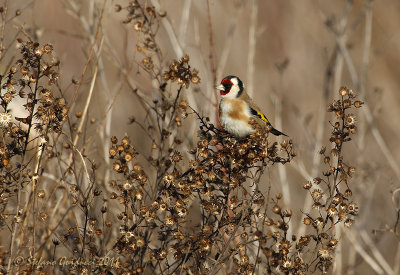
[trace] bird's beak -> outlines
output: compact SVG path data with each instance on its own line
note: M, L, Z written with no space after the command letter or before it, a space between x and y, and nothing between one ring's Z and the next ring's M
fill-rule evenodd
M225 87L221 84L218 86L216 86L216 89L221 91L225 91Z

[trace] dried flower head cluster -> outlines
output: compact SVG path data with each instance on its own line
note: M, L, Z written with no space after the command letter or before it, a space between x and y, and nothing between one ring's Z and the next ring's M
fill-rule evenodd
M124 171L124 179L112 183L117 190L113 197L125 205L126 210L120 214L124 223L121 229L121 237L115 246L122 255L131 257L131 264L125 271L146 267L153 272L159 273L170 265L168 275L183 269L193 273L208 274L212 270L211 258L221 261L228 255L236 261L232 269L239 273L254 271L255 263L251 263L246 252L247 242L259 242L263 233L256 229L263 225L266 199L257 186L264 169L267 165L277 163L285 164L295 156L291 140L268 145L267 134L260 128L248 138L239 140L216 128L207 119L198 115L201 125L197 147L191 150L192 157L188 164L180 168L177 164L182 160L182 154L177 150L168 150L168 158L154 162L154 167L164 167L158 170L156 196L145 195L151 193L150 184L145 184L137 174L141 169L139 165L133 164L133 172L128 167L124 170L125 156L124 149L113 137L110 155L113 159L118 159L114 164L114 169L118 172ZM231 244L230 250L224 255L224 237L233 233L241 237L243 241ZM193 219L198 219L201 225L196 229L190 229L185 225ZM196 207L200 207L201 216L196 218ZM284 219L290 217L292 213L284 212ZM132 215L133 223L130 227L128 217ZM158 237L150 238L149 231L153 232ZM255 190L251 191L249 184L254 185Z
M360 108L364 103L356 99L356 95L352 90L342 87L339 91L340 99L336 100L328 106L328 111L335 113L336 121L332 124L332 130L330 140L332 145L330 151L324 147L320 151L326 168L321 177L317 177L310 181L306 182L303 187L309 192L313 202L311 212L307 213L304 219L304 224L309 227L310 234L306 236L301 236L300 239L307 238L306 245L298 243L296 246L303 247L313 245L318 251L317 255L311 257L308 270L314 270L317 268L323 272L327 272L331 266L333 262L336 247L338 243L339 236L336 235L335 226L342 224L346 227L350 227L358 213L359 209L357 203L352 200L352 191L349 184L355 168L345 161L343 155L343 145L351 140L351 135L355 133L356 129L356 121L355 117L352 113L348 113L351 108Z
M198 75L198 71L195 69L191 69L190 65L189 64L189 57L190 56L186 55L183 57L178 61L174 60L169 66L169 70L168 71L164 73L164 80L166 81L171 80L172 82L176 82L180 85L182 85L187 88L188 88L190 83L197 84L201 81Z
M35 135L43 138L46 140L51 132L60 132L60 126L62 122L66 117L67 112L65 106L65 100L60 97L56 97L51 87L55 84L58 78L58 69L59 63L55 58L53 54L53 47L48 44L42 45L32 42L24 42L18 39L18 45L21 51L20 58L11 66L6 75L0 76L1 85L0 104L1 108L0 115L1 133L3 138L0 144L0 195L3 199L2 202L12 194L11 189L20 178L21 183L30 181L29 176L29 170L23 170L26 168L20 164L21 160L14 157L18 156L23 158L28 148L36 138L32 136L32 130L37 129ZM19 114L15 111L19 106Z
M301 236L289 235L289 226L293 213L291 209L282 209L281 204L282 194L277 194L273 200L272 213L265 211L266 215L263 221L264 230L256 231L260 244L258 251L261 251L264 258L260 257L259 262L265 263L264 272L268 274L272 274L277 271L287 274L307 274L314 273L318 270L325 274L330 268L334 260L335 251L340 238L336 233L335 227L341 223L346 227L350 227L359 210L357 205L352 199L352 192L348 183L356 169L343 160L343 144L351 140L351 135L356 131L356 122L353 114L348 114L348 110L353 107L360 108L364 102L355 99L354 92L342 87L339 92L341 98L329 106L328 110L335 113L337 121L332 126L332 133L330 139L333 148L328 152L324 147L320 152L323 156L323 162L327 165L327 169L323 172L323 177L316 177L313 181L309 181L304 184L304 189L308 190L313 202L310 212L306 213L303 223L307 227L306 234ZM237 260L238 273L244 273L248 271L241 261Z
M45 135L50 132L61 132L60 126L67 114L66 101L61 97L57 97L51 87L56 83L59 76L58 71L59 61L53 56L53 47L49 44L42 46L38 43L30 42L23 42L19 40L22 58L18 60L10 69L5 82L2 86L1 105L8 112L8 106L16 96L22 99L26 98L27 103L24 106L28 115L25 117L14 117L23 124L27 125L30 131L32 124L40 133Z
M123 10L127 13L126 17L123 21L124 24L130 24L137 33L137 37L136 50L144 56L141 61L141 65L146 71L159 76L161 75L160 69L161 70L159 61L160 49L156 41L156 36L160 26L160 18L166 16L166 13L157 13L154 6L149 6L147 3L143 4L142 1L135 0L130 2L124 7L118 4L115 6L115 10L119 12Z
M151 90L135 87L130 81L126 81L146 115L129 118L130 126L143 133L143 140L132 140L127 136L121 138L111 137L107 160L90 159L92 148L89 126L81 128L67 115L68 109L57 84L59 62L54 58L52 45L18 41L21 53L0 78L1 85L0 104L0 228L10 232L9 250L0 251L0 273L54 273L55 267L64 273L89 274L220 274L310 274L329 271L335 257L335 250L341 239L335 228L339 223L350 227L359 210L352 193L350 181L355 169L343 157L344 145L356 131L357 119L349 109L363 106L351 90L342 87L339 92L340 98L327 107L335 116L330 137L331 149L322 149L320 153L326 166L320 176L303 184L313 202L308 209L302 209L305 233L296 237L293 221L296 211L283 204L284 195L270 192L280 185L263 174L291 161L296 155L291 140L279 140L252 120L255 133L246 138L238 139L219 129L189 106L192 98L185 99L182 89L200 83L199 72L189 64L190 58L186 55L170 62L164 61L156 36L164 13L158 11L146 0L127 0L127 5L115 5L116 12L127 12L124 21L135 32L137 40L134 61L138 66L136 74L147 74L143 79L151 79ZM12 265L19 256L30 260L37 259L54 260L56 267L42 263ZM20 105L23 112L17 116L13 109L13 104ZM200 123L190 130L188 118ZM87 116L77 111L76 116L83 123ZM104 174L101 178L98 167L104 167ZM72 263L63 263L65 254ZM108 172L113 172L110 180Z

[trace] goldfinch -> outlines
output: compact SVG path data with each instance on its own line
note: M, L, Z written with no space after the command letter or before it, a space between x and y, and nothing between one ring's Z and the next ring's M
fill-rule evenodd
M242 81L236 76L229 75L222 79L221 84L215 88L220 91L221 98L219 106L219 116L220 122L224 130L236 137L243 138L255 132L255 130L250 123L251 117L263 127L269 126L270 130L269 132L277 136L283 135L288 136L274 128L266 117L254 103L246 92Z

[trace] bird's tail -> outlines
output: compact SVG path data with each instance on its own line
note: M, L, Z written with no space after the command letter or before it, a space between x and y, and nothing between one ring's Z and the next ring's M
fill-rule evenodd
M283 135L288 137L289 136L285 134L276 129L271 126L271 128L270 133L275 134L273 135L278 136Z

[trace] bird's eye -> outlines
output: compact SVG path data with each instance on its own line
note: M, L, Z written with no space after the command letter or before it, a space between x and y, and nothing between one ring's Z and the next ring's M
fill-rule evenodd
M225 88L225 90L230 90L232 86L232 84L223 84L223 85Z

